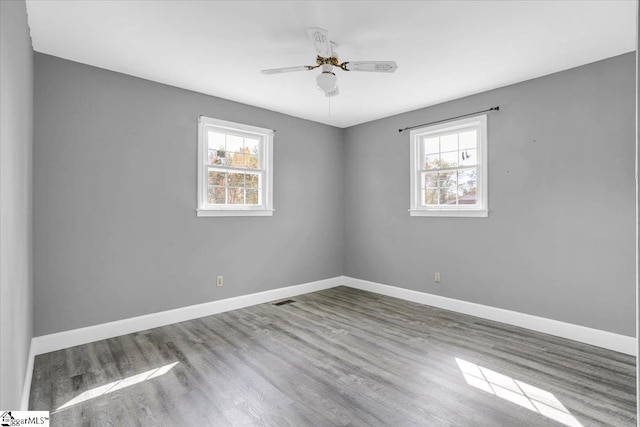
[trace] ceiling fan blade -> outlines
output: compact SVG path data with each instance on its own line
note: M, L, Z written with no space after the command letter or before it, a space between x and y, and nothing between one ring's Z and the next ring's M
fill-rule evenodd
M339 95L339 89L337 85L332 91L328 92L325 93L325 97L333 97Z
M348 71L356 71L379 72L385 72L390 73L394 72L398 68L395 61L354 61L352 62L345 62L342 68Z
M317 67L311 66L296 66L294 67L288 67L272 69L261 70L261 73L266 75L273 74L285 73L289 72L304 71L310 70Z
M328 31L317 27L316 27L306 29L308 34L314 44L316 51L317 55L324 58L330 58L332 55L332 50L330 40L328 35Z

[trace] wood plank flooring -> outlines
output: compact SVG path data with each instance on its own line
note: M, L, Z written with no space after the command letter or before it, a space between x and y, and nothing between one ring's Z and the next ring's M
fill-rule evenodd
M51 426L442 426L636 426L635 358L626 355L498 323L345 287L339 287L292 298L297 302L280 306L264 304L36 356L30 399L30 410L51 410Z

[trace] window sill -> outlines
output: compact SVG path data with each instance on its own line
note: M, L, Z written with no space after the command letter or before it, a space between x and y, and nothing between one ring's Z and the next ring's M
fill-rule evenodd
M247 209L196 209L197 217L220 217L243 216L273 216L274 209L255 209L253 210Z
M488 217L489 212L487 209L469 210L447 210L443 209L437 210L423 210L409 209L410 216L439 217Z

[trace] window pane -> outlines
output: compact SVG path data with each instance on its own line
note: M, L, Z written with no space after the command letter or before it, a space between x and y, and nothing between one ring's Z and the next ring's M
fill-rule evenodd
M437 137L433 138L425 138L424 141L424 154L430 154L437 153L440 151L439 144L439 139L440 138Z
M439 172L439 184L440 192L439 194L440 198L439 202L442 206L442 204L456 204L457 188L457 171Z
M459 171L458 179L459 183L459 204L471 205L475 205L477 202L477 171L475 168L473 169Z
M227 189L228 197L228 204L244 204L244 188L234 188L232 187Z
M439 154L435 153L437 154L433 154L425 156L424 167L426 169L436 169L440 167L440 165Z
M209 148L207 152L207 154L206 163L209 164L213 165L217 164L217 150Z
M458 158L459 152L455 151L453 152L441 153L440 166L441 168L445 168L454 167L458 166Z
M248 188L258 188L260 185L260 174L247 173L245 176L245 187Z
M440 137L440 152L456 151L458 150L458 133L452 134Z
M474 130L462 132L459 135L459 140L460 150L469 149L473 149L477 148L477 132L474 128Z
M228 152L226 154L226 165L230 167L235 167L240 168L244 167L244 156L242 153Z
M440 199L439 201L440 205L457 205L457 190L454 186L454 188L440 188Z
M439 185L440 187L444 187L455 186L457 182L457 170L452 170L454 171L439 172L438 177L439 181Z
M209 171L208 178L208 184L211 186L225 186L226 184L227 172Z
M245 174L243 173L229 173L228 176L229 180L228 185L232 187L244 187L245 185Z
M475 186L477 178L477 168L469 168L471 169L466 169L458 171L458 177L459 185L470 185Z
M209 131L208 134L208 147L210 150L215 149L225 150L225 135L217 132Z
M477 150L475 149L468 149L460 152L460 165L466 166L467 165L475 165L478 163L477 154Z
M422 204L425 205L438 205L439 191L438 189L427 189L422 192L424 199Z
M227 151L236 152L241 152L243 147L243 138L238 136L232 135L226 135L226 149Z
M474 192L469 192L466 194L461 195L463 196L459 196L459 199L458 204L461 205L473 205L477 204L476 193Z
M438 186L438 173L436 172L423 172L422 175L422 184L421 188L423 189L428 188L434 188Z
M210 149L208 152L208 163L212 165L215 165L222 166L226 165L226 153L224 149Z
M442 172L439 173L439 188L446 188L451 190L455 192L457 188L457 170Z
M258 155L259 151L259 143L260 141L258 139L244 138L244 144L245 152L254 155Z
M245 153L244 156L244 166L245 168L254 169L259 169L259 161L258 156L253 155Z
M208 185L208 204L225 204L225 187L223 187Z
M259 193L259 189L247 189L246 192L246 204L251 204L255 205L259 204L259 199L258 195Z

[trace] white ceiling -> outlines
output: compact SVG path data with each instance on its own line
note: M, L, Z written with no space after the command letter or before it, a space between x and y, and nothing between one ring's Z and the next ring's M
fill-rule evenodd
M635 50L636 0L616 1L201 1L86 1L27 0L27 5L34 50L75 61L340 127L346 127L574 67ZM315 88L315 78L319 70L273 75L260 75L261 69L314 64L316 54L304 29L315 26L327 29L337 48L341 61L376 60L395 60L399 67L395 74L336 71L341 95L330 100Z

